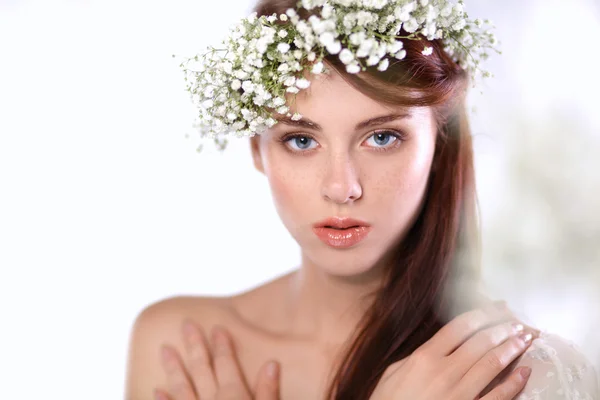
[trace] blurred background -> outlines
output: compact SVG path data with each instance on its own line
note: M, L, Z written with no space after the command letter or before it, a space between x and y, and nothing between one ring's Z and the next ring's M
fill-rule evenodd
M0 345L0 385L5 399L63 398L113 399L122 398L129 330L135 317L145 306L166 297L183 294L223 295L251 288L297 267L299 250L275 214L266 180L252 168L247 140L233 140L223 155L208 145L200 155L195 151L199 141L191 126L194 110L184 89L183 76L171 55L192 55L224 35L231 24L248 13L253 1L153 0L0 0ZM505 54L491 58L488 69L497 76L470 94L483 232L485 281L492 297L506 299L514 310L533 325L570 339L581 347L592 362L600 366L600 150L599 74L600 8L598 0L466 0L469 16L493 19ZM246 226L241 236L232 236L231 224Z

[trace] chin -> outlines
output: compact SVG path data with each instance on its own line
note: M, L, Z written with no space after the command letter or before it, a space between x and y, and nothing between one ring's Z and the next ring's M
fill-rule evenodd
M341 250L327 247L323 248L322 245L316 245L320 248L305 253L305 257L322 272L335 277L346 278L369 278L375 275L380 276L377 266L383 254L383 249L375 249L369 246L359 246L352 248Z

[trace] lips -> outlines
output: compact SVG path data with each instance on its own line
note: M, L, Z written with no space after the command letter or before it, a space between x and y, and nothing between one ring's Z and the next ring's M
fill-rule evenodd
M356 219L348 218L335 217L331 217L324 220L314 225L316 227L321 228L326 227L324 228L344 229L356 227L360 227L362 226L367 227L370 225L365 222Z
M331 247L340 249L353 247L365 239L371 230L370 225L362 221L349 218L332 217L322 221L314 225L313 231L321 241Z

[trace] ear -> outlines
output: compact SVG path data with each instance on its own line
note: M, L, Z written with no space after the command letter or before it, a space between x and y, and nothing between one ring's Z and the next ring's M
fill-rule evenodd
M262 159L262 155L260 151L260 139L259 135L256 135L250 138L251 151L254 167L260 172L264 174L264 168Z

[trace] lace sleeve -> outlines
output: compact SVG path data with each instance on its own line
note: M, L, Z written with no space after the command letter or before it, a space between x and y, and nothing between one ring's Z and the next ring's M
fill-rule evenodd
M517 396L515 400L600 400L600 389L598 385L598 377L595 369L576 345L558 336L542 332L520 359L515 367L528 366L532 368L532 373L523 391Z

